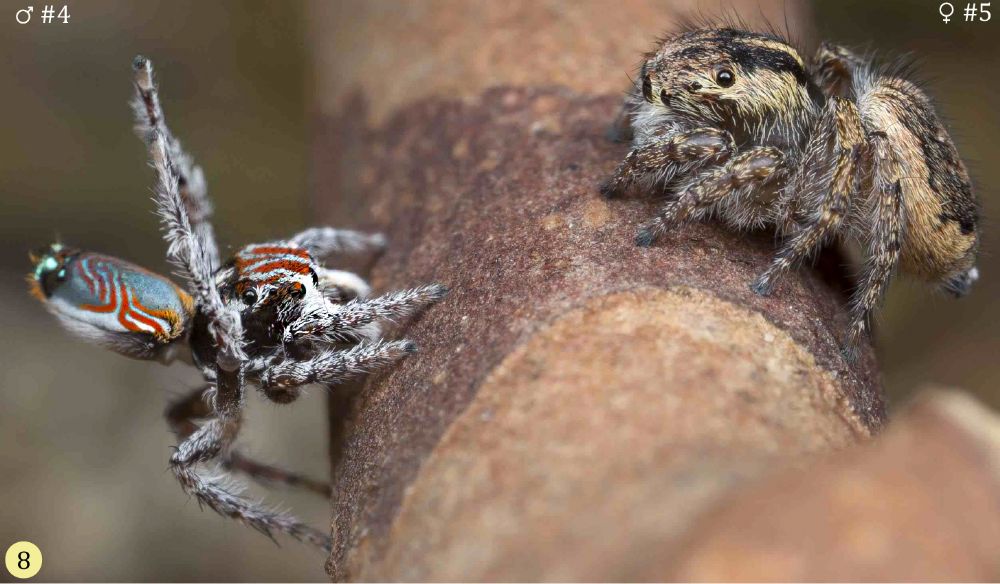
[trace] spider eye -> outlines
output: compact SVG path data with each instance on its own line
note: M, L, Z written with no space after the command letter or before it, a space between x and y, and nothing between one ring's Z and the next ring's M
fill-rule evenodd
M258 296L256 290L251 288L246 290L242 293L241 298L244 303L248 305L252 305L256 303Z
M652 102L653 98L651 77L648 74L643 77L643 83L642 87L643 95L646 101Z
M716 73L716 82L720 87L727 88L733 85L735 81L734 73L730 70L726 69L722 69Z

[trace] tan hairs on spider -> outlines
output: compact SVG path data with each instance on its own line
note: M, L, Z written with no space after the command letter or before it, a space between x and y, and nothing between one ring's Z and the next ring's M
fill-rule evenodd
M809 65L789 43L774 33L751 32L731 27L686 29L663 40L657 49L647 55L620 117L634 145L600 191L609 198L635 188L666 194L668 200L653 219L641 227L635 242L644 247L686 222L715 216L738 230L774 226L783 238L774 260L751 286L757 294L769 295L781 275L815 254L825 244L837 238L857 241L865 251L865 264L851 302L851 325L844 352L851 357L870 328L869 322L897 267L958 297L966 294L978 276L975 261L979 243L978 207L965 166L930 100L904 67L882 65L840 46L823 44Z

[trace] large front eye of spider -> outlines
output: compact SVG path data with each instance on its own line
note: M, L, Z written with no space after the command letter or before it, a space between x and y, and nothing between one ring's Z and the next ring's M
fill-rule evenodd
M735 75L731 69L723 68L716 72L715 79L716 82L720 87L725 88L731 87L735 82Z
M249 306L253 306L257 301L258 297L257 291L253 288L248 288L241 293L241 299L245 304Z

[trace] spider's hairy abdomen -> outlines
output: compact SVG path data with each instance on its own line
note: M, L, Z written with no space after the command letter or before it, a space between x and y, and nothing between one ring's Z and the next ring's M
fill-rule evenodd
M940 121L928 97L915 83L902 78L865 74L858 76L856 90L861 113L867 128L885 133L893 147L897 163L889 180L899 183L905 227L901 244L902 267L915 275L931 281L945 280L972 269L978 245L978 209L968 174L948 133Z

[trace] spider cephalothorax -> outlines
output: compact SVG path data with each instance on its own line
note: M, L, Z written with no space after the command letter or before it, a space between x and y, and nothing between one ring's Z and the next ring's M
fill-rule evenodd
M640 229L635 242L645 247L682 222L715 215L736 228L775 226L786 239L770 267L752 285L757 293L769 294L780 275L838 236L860 242L867 253L865 268L852 300L852 324L847 349L851 353L867 330L867 320L883 294L897 265L960 296L979 277L974 265L978 245L977 206L966 170L927 96L900 67L882 67L839 46L823 44L809 68L793 47L776 35L725 28L690 29L668 37L645 59L621 117L634 148L600 189L605 196L615 196L635 186L666 193L668 200L655 218Z
M134 62L136 96L133 103L139 135L148 146L157 177L155 198L169 246L168 256L186 279L186 290L162 276L122 260L55 244L33 257L36 269L29 275L32 291L66 328L84 338L133 358L169 361L181 357L199 368L208 384L171 405L165 415L181 442L170 459L170 467L185 490L210 508L268 534L279 531L328 549L331 538L288 515L265 508L243 497L222 479L202 476L196 467L214 460L257 479L285 482L328 494L328 485L249 459L233 449L245 402L245 385L255 385L272 401L285 404L297 398L302 386L310 383L337 384L390 365L416 349L411 340L381 341L378 321L403 317L443 297L445 287L429 285L368 299L369 287L357 274L325 268L320 261L333 254L379 251L386 245L382 235L327 228L311 228L285 240L245 246L222 266L209 218L211 210L202 173L166 127L149 61L140 57Z
M819 90L809 77L800 56L770 35L743 32L732 29L705 29L691 31L663 44L644 61L637 81L639 92L635 97L633 123L636 141L641 143L663 134L663 127L701 127L708 123L728 133L738 144L763 143L779 147L801 141L818 109L816 102Z

